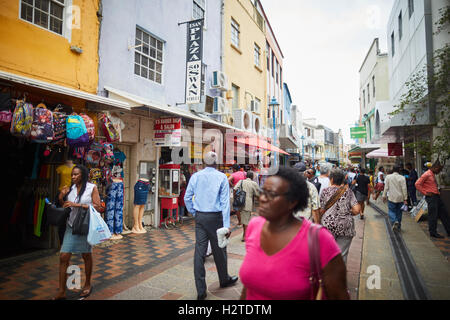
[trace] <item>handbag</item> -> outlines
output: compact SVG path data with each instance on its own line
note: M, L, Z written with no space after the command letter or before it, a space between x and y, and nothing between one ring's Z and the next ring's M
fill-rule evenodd
M53 204L47 204L46 207L45 213L47 217L47 223L50 225L61 227L62 226L66 223L67 219L69 216L71 209L69 208L58 208Z
M74 208L71 210L76 210L78 211L74 220L72 228L72 234L75 235L87 235L89 231L89 226L90 218L89 209L85 209L81 207Z
M243 180L240 181L240 186L236 191L235 196L234 194L233 206L236 208L240 208L244 206L246 201L246 193L247 192L243 191L242 186Z
M322 226L315 224L311 224L308 230L308 247L310 263L310 276L309 278L311 290L311 300L321 300L324 298L323 291L323 278L320 257L320 250L319 233Z

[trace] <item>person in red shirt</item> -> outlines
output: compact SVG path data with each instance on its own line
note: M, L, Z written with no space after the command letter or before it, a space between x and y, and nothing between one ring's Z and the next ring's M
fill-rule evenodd
M447 236L450 236L450 219L440 195L440 194L436 180L436 175L442 171L443 167L438 160L436 161L429 170L424 173L416 182L415 185L416 189L424 195L428 206L428 225L430 236L437 238L443 238L445 237L437 233L437 219L439 218L442 222L447 233Z

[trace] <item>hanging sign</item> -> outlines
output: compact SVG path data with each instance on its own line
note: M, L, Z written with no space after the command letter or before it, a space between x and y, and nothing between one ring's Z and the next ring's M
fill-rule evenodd
M201 102L201 83L202 61L203 19L188 22L187 35L186 77L186 94L185 98L186 104L195 104Z
M403 156L403 148L402 143L388 143L388 156Z
M153 139L155 146L161 146L172 147L181 146L181 118L161 118L155 120L154 127L154 139Z
M350 128L351 139L353 139L366 138L367 134L366 133L366 129L363 125L362 127L356 127Z

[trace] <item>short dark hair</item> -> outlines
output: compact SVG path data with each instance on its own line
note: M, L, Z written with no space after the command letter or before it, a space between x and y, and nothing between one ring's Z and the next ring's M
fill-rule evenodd
M232 168L233 170L237 171L241 168L240 167L236 162L235 164L233 164Z
M287 199L294 202L298 201L297 205L293 208L294 212L305 209L308 203L309 192L306 180L303 175L296 170L291 168L285 167L281 167L275 175L285 180L290 184L289 189L286 195Z
M253 171L248 171L247 174L247 178L253 179L254 175Z
M365 174L366 173L366 169L365 168L361 168L360 171L360 173Z
M401 169L400 166L396 165L395 165L392 170L394 172L395 172L399 173Z
M329 177L330 181L331 179L333 180L333 184L338 185L342 185L346 176L343 170L339 169L332 169Z

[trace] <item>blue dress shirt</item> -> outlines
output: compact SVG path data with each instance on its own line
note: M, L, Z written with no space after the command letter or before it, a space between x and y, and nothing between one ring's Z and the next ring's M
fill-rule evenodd
M223 227L230 228L230 193L228 180L225 174L222 173L211 167L206 167L206 168L192 175L189 181L184 198L186 209L195 216L197 211L204 212L222 212L223 220Z

